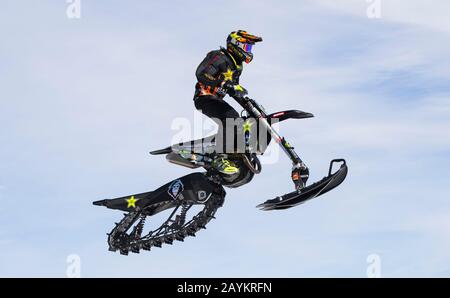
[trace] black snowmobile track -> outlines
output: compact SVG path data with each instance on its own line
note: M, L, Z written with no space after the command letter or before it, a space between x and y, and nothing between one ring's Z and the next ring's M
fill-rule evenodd
M185 238L191 236L195 237L197 232L202 229L205 229L210 220L215 218L214 216L218 208L222 206L224 201L224 197L212 196L206 203L205 201L203 210L198 213L186 222L186 213L191 207L198 203L180 201L174 208L169 217L158 229L154 230L143 236L141 235L145 222L147 216L144 209L131 212L125 213L123 218L108 235L109 251L115 251L119 250L122 255L128 255L129 252L138 253L142 250L151 250L152 247L160 247L164 244L173 244L174 241L184 241ZM179 209L181 212L177 222L173 218ZM132 228L131 232L126 232Z

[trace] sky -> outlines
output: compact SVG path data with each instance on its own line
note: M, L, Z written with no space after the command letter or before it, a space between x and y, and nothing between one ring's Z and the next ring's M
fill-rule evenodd
M370 256L378 256L381 277L450 277L450 206L446 184L449 180L450 148L450 4L447 0L380 0L380 18L369 18L367 12L371 4L364 0L220 1L151 1L81 0L81 18L67 18L67 1L45 1L3 0L0 17L0 277L67 277L69 255L79 255L81 277L367 277ZM298 109L314 113L315 118L280 123L280 130L310 167L312 181L325 177L330 159L346 158L350 174L340 187L318 199L285 211L263 212L255 208L256 204L293 190L289 160L281 155L276 163L265 161L263 172L248 185L227 191L225 203L207 229L185 242L125 257L107 250L106 234L122 216L121 212L93 206L91 201L153 190L173 179L188 174L191 170L170 164L162 157L148 155L148 151L168 146L176 132L172 125L175 119L194 119L200 116L192 102L196 67L209 51L223 46L227 35L238 28L264 37L264 42L254 47L255 60L245 67L240 83L269 111Z

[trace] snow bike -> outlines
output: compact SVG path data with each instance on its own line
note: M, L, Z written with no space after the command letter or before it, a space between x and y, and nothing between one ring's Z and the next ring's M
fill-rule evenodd
M262 168L258 156L263 154L272 139L276 141L293 163L291 177L295 186L294 191L267 201L257 206L262 210L282 210L296 206L321 195L335 188L345 180L348 170L345 159L335 159L330 162L328 176L310 185L305 185L310 173L308 169L289 143L274 130L273 124L289 119L302 119L314 117L311 113L295 110L290 110L269 114L252 98L234 98L243 107L242 120L242 130L236 129L242 133L236 138L243 141L245 148L242 153L227 154L227 158L241 169L235 177L221 174L211 166L211 153L209 149L214 147L216 143L215 137L210 137L170 146L166 148L150 152L153 155L166 155L166 159L170 162L193 169L204 168L206 172L197 172L176 179L153 191L92 202L96 205L126 211L123 218L108 235L109 251L118 251L126 256L128 252L139 253L140 249L149 250L153 247L160 247L164 244L172 244L174 240L182 241L189 236L193 236L201 229L205 229L208 222L213 219L216 212L223 204L226 193L223 187L234 188L249 183L255 175L260 173ZM165 213L169 216L163 218L162 224L154 228L146 227L146 218ZM258 130L250 130L250 120L259 123ZM333 172L333 164L340 164L339 168Z

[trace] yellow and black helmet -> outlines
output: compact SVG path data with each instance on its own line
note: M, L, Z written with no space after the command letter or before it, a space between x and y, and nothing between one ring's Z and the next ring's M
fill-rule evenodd
M246 61L244 62L249 63L253 60L252 48L255 43L262 41L262 38L254 35L250 34L243 30L237 30L239 31L234 31L230 33L227 39L227 49L237 58L242 61Z

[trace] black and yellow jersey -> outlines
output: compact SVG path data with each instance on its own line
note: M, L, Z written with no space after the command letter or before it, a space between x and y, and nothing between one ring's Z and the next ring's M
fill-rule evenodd
M242 72L242 61L237 61L226 49L222 48L219 50L215 50L208 53L205 59L201 62L196 71L196 75L198 82L196 85L195 97L209 95L221 97L225 96L217 92L224 81L231 81L235 84L239 84L239 78Z

